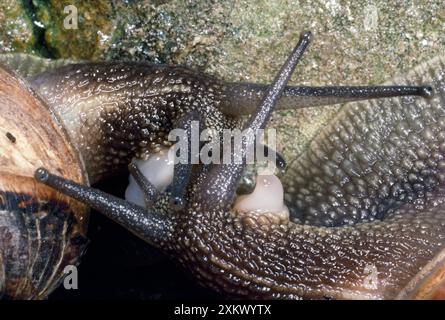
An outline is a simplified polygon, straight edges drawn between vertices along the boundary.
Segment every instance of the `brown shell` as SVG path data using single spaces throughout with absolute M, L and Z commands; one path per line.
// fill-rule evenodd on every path
M 405 299 L 434 300 L 445 300 L 445 248 L 419 272 L 397 296 L 396 299 L 407 300 Z
M 58 119 L 48 108 L 44 102 L 28 85 L 26 81 L 10 71 L 0 67 L 0 297 L 19 299 L 36 299 L 45 298 L 60 282 L 66 265 L 77 264 L 86 242 L 87 210 L 85 206 L 35 181 L 33 177 L 34 172 L 38 167 L 43 166 L 60 175 L 81 183 L 87 183 L 80 157 L 70 142 Z

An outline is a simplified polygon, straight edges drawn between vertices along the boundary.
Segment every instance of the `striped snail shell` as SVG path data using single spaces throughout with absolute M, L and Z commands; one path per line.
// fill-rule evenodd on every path
M 59 193 L 36 182 L 33 178 L 33 171 L 43 164 L 51 166 L 52 170 L 81 183 L 88 183 L 81 160 L 57 118 L 38 95 L 32 90 L 24 79 L 10 71 L 0 67 L 0 253 L 0 298 L 29 299 L 43 299 L 61 282 L 65 266 L 77 263 L 86 243 L 87 210 L 85 206 Z

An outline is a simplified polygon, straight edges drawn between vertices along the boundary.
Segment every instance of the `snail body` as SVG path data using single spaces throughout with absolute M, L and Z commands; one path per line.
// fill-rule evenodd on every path
M 443 197 L 444 168 L 443 161 L 444 103 L 445 87 L 443 73 L 445 66 L 443 58 L 419 67 L 408 76 L 409 81 L 432 81 L 437 92 L 431 100 L 408 98 L 402 101 L 394 99 L 383 102 L 346 105 L 312 143 L 305 154 L 288 169 L 289 175 L 284 188 L 291 217 L 272 211 L 262 212 L 255 210 L 249 205 L 247 211 L 234 209 L 235 190 L 246 164 L 196 165 L 185 186 L 185 206 L 179 210 L 171 205 L 169 192 L 156 193 L 149 181 L 143 180 L 136 169 L 134 176 L 150 201 L 157 199 L 146 209 L 53 174 L 42 168 L 34 173 L 37 180 L 89 205 L 120 224 L 149 243 L 162 249 L 190 270 L 202 284 L 229 295 L 253 298 L 362 298 L 374 299 L 434 297 L 443 287 L 445 278 L 445 201 Z M 262 96 L 256 110 L 242 127 L 254 131 L 264 128 L 309 40 L 309 35 L 305 33 L 270 88 Z M 248 140 L 237 152 L 243 157 L 252 141 Z M 175 177 L 182 172 L 175 167 Z
M 101 62 L 74 64 L 60 67 L 28 78 L 32 86 L 44 98 L 59 117 L 84 161 L 90 181 L 93 183 L 108 175 L 127 167 L 132 158 L 144 159 L 173 143 L 167 139 L 169 132 L 176 127 L 183 116 L 195 112 L 200 115 L 203 127 L 218 130 L 240 128 L 243 120 L 242 116 L 250 114 L 267 89 L 266 85 L 246 83 L 228 83 L 211 76 L 179 66 L 157 65 L 140 62 L 127 62 L 108 61 Z M 424 87 L 409 86 L 399 87 L 287 87 L 284 92 L 277 107 L 289 109 L 398 95 L 425 95 Z
M 174 127 L 176 119 L 194 110 L 198 110 L 205 115 L 206 125 L 213 128 L 234 128 L 240 122 L 233 117 L 227 116 L 217 109 L 217 104 L 222 98 L 222 83 L 208 76 L 179 67 L 127 62 L 100 62 L 70 65 L 29 78 L 30 83 L 48 102 L 60 116 L 66 128 L 83 157 L 90 180 L 94 182 L 128 165 L 132 158 L 143 159 L 169 145 L 168 134 Z
M 178 180 L 173 179 L 173 185 L 187 203 L 185 207 L 176 204 L 174 210 L 185 214 L 166 219 L 166 211 L 172 210 L 165 195 L 156 200 L 157 213 L 148 216 L 141 207 L 122 202 L 116 207 L 107 195 L 67 191 L 67 185 L 61 183 L 56 191 L 32 179 L 33 171 L 41 166 L 77 185 L 87 185 L 125 168 L 133 158 L 146 158 L 172 144 L 168 139 L 168 131 L 183 124 L 183 118 L 195 114 L 204 127 L 219 130 L 243 127 L 243 116 L 253 113 L 268 91 L 269 86 L 245 83 L 226 83 L 210 76 L 180 67 L 127 62 L 99 62 L 69 65 L 29 77 L 26 81 L 11 73 L 2 70 L 1 76 L 8 80 L 1 85 L 1 111 L 7 115 L 2 120 L 2 152 L 0 164 L 1 182 L 0 223 L 0 292 L 7 298 L 45 298 L 60 281 L 64 265 L 78 263 L 85 244 L 87 214 L 83 205 L 58 192 L 62 191 L 109 215 L 146 241 L 163 249 L 189 266 L 202 282 L 220 291 L 253 297 L 287 297 L 306 296 L 304 292 L 289 285 L 289 289 L 270 290 L 270 286 L 282 289 L 280 272 L 262 275 L 264 265 L 260 263 L 246 281 L 253 285 L 237 286 L 233 282 L 244 277 L 246 266 L 235 262 L 262 250 L 274 241 L 291 240 L 299 233 L 296 228 L 287 226 L 288 214 L 282 214 L 277 220 L 276 215 L 261 214 L 259 219 L 252 213 L 237 215 L 229 210 L 235 193 L 236 179 L 243 168 L 228 169 L 225 177 L 209 174 L 191 175 L 188 166 Z M 400 95 L 428 95 L 428 88 L 415 86 L 387 86 L 383 87 L 285 87 L 278 95 L 280 99 L 274 102 L 278 108 L 294 108 Z M 273 252 L 268 263 L 286 266 L 284 252 Z M 233 241 L 250 239 L 251 235 L 263 243 L 259 244 L 245 242 L 244 251 L 239 251 Z M 215 283 L 205 282 L 206 277 L 215 272 L 224 272 L 228 277 L 222 277 Z M 37 173 L 37 180 L 51 184 L 43 170 Z M 210 257 L 215 260 L 206 270 L 201 264 Z M 264 228 L 268 230 L 258 238 L 255 230 Z M 22 252 L 35 252 L 31 260 Z M 29 112 L 27 108 L 41 112 L 39 116 Z M 316 298 L 324 292 L 309 293 Z M 253 226 L 259 221 L 263 224 L 259 229 Z M 266 283 L 262 279 L 270 276 L 272 280 Z M 278 201 L 275 207 L 282 207 L 282 201 Z M 9 245 L 12 238 L 17 244 Z M 208 238 L 211 233 L 218 238 Z M 9 80 L 15 86 L 7 86 Z

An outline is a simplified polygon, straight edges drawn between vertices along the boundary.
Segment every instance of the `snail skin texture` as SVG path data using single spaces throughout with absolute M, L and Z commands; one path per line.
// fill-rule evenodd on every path
M 289 219 L 277 219 L 276 215 L 255 210 L 239 213 L 233 209 L 238 183 L 245 168 L 243 164 L 193 165 L 185 186 L 184 205 L 179 209 L 170 202 L 170 192 L 153 194 L 153 187 L 143 179 L 138 181 L 148 192 L 146 197 L 154 202 L 146 209 L 52 173 L 44 168 L 37 169 L 35 176 L 37 180 L 89 205 L 180 262 L 204 285 L 229 296 L 253 298 L 312 299 L 332 298 L 341 299 L 380 299 L 439 298 L 445 275 L 445 200 L 443 193 L 445 178 L 445 75 L 444 57 L 438 57 L 415 69 L 405 76 L 395 79 L 396 83 L 431 83 L 435 93 L 429 100 L 419 97 L 394 98 L 346 104 L 310 144 L 305 152 L 290 164 L 283 179 L 285 205 L 289 208 Z M 279 100 L 287 82 L 310 39 L 305 33 L 272 84 L 256 102 L 255 110 L 241 128 L 255 130 L 265 127 L 273 110 L 280 105 Z M 181 175 L 185 172 L 183 167 L 175 167 L 173 188 Z M 235 152 L 242 156 L 255 141 L 247 140 L 245 145 Z

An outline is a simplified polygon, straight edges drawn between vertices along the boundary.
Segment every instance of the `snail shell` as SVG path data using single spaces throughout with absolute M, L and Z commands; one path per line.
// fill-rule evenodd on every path
M 56 172 L 81 183 L 88 183 L 82 163 L 56 116 L 52 113 L 43 101 L 28 85 L 26 81 L 10 71 L 0 67 L 0 245 L 0 298 L 37 299 L 45 298 L 61 281 L 65 266 L 77 263 L 86 243 L 85 236 L 87 221 L 87 210 L 85 206 L 43 185 L 37 183 L 33 178 L 33 171 L 43 164 L 49 166 Z

